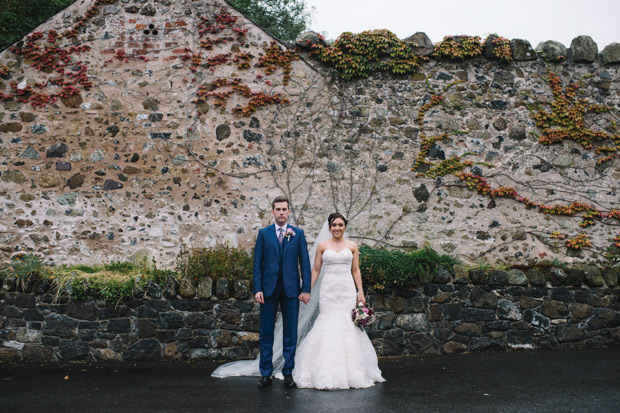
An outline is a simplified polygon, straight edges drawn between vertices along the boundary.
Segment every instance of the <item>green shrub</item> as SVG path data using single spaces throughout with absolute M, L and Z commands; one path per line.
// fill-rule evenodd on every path
M 132 276 L 124 280 L 105 280 L 95 281 L 90 287 L 90 295 L 96 298 L 100 298 L 112 303 L 118 303 L 124 298 L 132 298 L 133 296 L 135 285 L 135 280 Z
M 219 245 L 213 248 L 201 248 L 183 249 L 177 258 L 177 271 L 181 277 L 189 277 L 195 282 L 204 277 L 210 277 L 216 280 L 220 278 L 226 278 L 231 280 L 238 279 L 249 279 L 252 275 L 252 254 L 247 251 L 225 245 Z
M 17 254 L 10 263 L 0 267 L 0 285 L 5 278 L 11 278 L 24 289 L 35 281 L 43 279 L 50 283 L 57 297 L 66 296 L 79 300 L 91 298 L 105 300 L 112 304 L 116 305 L 125 298 L 132 298 L 137 287 L 146 287 L 151 280 L 160 285 L 165 285 L 169 277 L 179 277 L 175 271 L 157 269 L 153 260 L 153 268 L 148 268 L 145 261 L 137 265 L 129 262 L 112 262 L 101 265 L 63 265 L 53 268 L 45 267 L 41 258 L 34 254 Z M 238 256 L 240 252 L 235 252 Z
M 134 290 L 138 282 L 148 283 L 140 272 L 135 272 L 126 274 L 105 270 L 93 273 L 85 272 L 69 268 L 65 268 L 56 270 L 52 278 L 57 297 L 62 295 L 66 295 L 79 300 L 83 300 L 89 298 L 100 299 L 104 299 L 110 303 L 116 305 L 124 298 L 132 298 L 134 294 Z
M 141 284 L 145 285 L 148 284 L 148 281 L 151 280 L 160 285 L 164 285 L 166 282 L 169 276 L 176 277 L 179 275 L 173 270 L 164 270 L 155 268 L 153 269 L 145 269 L 145 278 L 143 279 Z
M 364 285 L 377 290 L 391 289 L 395 287 L 416 285 L 429 274 L 436 274 L 438 268 L 442 267 L 447 269 L 451 268 L 459 261 L 455 258 L 447 255 L 441 255 L 429 247 L 408 253 L 383 249 L 376 249 L 363 245 L 360 249 L 360 268 Z
M 101 267 L 93 267 L 85 265 L 74 265 L 76 266 L 71 266 L 70 269 L 75 269 L 82 272 L 90 274 L 93 274 L 101 271 Z
M 36 276 L 40 275 L 43 268 L 43 264 L 41 258 L 34 254 L 30 253 L 26 254 L 21 254 L 13 258 L 11 263 L 12 273 L 18 277 Z
M 145 287 L 151 280 L 164 286 L 169 276 L 177 276 L 173 270 L 160 270 L 156 268 L 148 268 L 145 261 L 139 265 L 128 262 L 111 262 L 100 266 L 90 266 L 84 265 L 62 266 L 54 270 L 52 278 L 57 297 L 61 295 L 67 295 L 75 299 L 83 300 L 88 298 L 103 299 L 116 306 L 124 298 L 133 298 L 136 286 Z
M 123 274 L 127 274 L 133 272 L 134 272 L 138 269 L 133 263 L 129 262 L 119 262 L 113 261 L 104 265 L 104 269 L 108 271 L 115 272 Z
M 58 293 L 66 292 L 73 298 L 80 300 L 88 299 L 89 295 L 88 280 L 85 278 L 76 277 L 71 279 L 64 285 L 64 289 L 58 288 Z
M 11 262 L 7 274 L 7 276 L 15 278 L 18 285 L 22 285 L 22 288 L 40 278 L 47 272 L 41 258 L 33 253 L 28 253 L 26 254 L 19 254 L 14 257 Z

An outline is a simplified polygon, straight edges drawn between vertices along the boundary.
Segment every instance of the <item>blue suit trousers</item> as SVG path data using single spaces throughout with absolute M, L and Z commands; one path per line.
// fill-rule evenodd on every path
M 281 277 L 279 277 L 277 284 L 275 293 L 269 298 L 265 297 L 264 304 L 260 304 L 260 357 L 259 368 L 262 376 L 271 376 L 273 373 L 273 361 L 274 328 L 277 312 L 279 306 L 282 314 L 283 324 L 283 349 L 284 365 L 281 373 L 285 376 L 292 374 L 294 366 L 294 361 L 297 342 L 297 323 L 299 311 L 299 301 L 297 297 L 293 298 L 287 298 L 283 290 L 283 285 Z

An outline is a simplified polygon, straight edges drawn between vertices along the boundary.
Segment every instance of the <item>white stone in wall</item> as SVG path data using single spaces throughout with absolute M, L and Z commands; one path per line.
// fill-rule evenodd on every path
M 239 246 L 237 236 L 234 234 L 229 233 L 224 235 L 222 239 L 222 243 L 228 245 L 233 248 L 237 248 Z
M 159 226 L 154 226 L 149 229 L 148 234 L 151 237 L 159 237 L 163 235 L 163 229 Z

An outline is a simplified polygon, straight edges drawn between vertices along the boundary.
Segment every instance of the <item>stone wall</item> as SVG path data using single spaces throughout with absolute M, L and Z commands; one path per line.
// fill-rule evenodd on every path
M 441 269 L 435 277 L 428 277 L 428 284 L 396 291 L 392 294 L 369 293 L 369 302 L 377 312 L 377 320 L 368 334 L 380 356 L 419 355 L 518 349 L 561 349 L 620 345 L 620 293 L 617 270 L 601 270 L 591 265 L 583 270 L 557 268 L 502 271 L 475 269 L 453 273 Z M 255 357 L 258 351 L 258 306 L 250 297 L 249 281 L 206 283 L 197 289 L 170 279 L 164 287 L 151 283 L 145 290 L 137 289 L 135 298 L 114 306 L 101 301 L 76 301 L 61 297 L 57 300 L 41 285 L 30 286 L 28 290 L 20 292 L 7 283 L 0 293 L 0 361 L 51 361 L 230 360 Z
M 601 162 L 595 149 L 571 140 L 544 146 L 532 111 L 551 108 L 555 100 L 547 70 L 557 73 L 562 91 L 579 83 L 579 95 L 589 103 L 607 106 L 610 111 L 587 113 L 586 127 L 615 141 L 620 101 L 619 48 L 617 42 L 602 49 L 582 35 L 570 47 L 547 41 L 536 48 L 547 56 L 543 61 L 526 40 L 511 40 L 512 63 L 502 63 L 487 53 L 461 62 L 429 58 L 417 73 L 400 76 L 374 74 L 366 79 L 344 82 L 301 50 L 292 59 L 283 45 L 224 2 L 101 0 L 77 2 L 36 29 L 29 38 L 0 54 L 0 258 L 5 261 L 18 252 L 31 251 L 44 255 L 47 264 L 89 263 L 154 256 L 160 266 L 171 266 L 182 245 L 211 246 L 221 242 L 250 249 L 257 229 L 270 223 L 270 200 L 283 193 L 292 200 L 292 221 L 305 229 L 311 243 L 328 214 L 338 209 L 350 218 L 349 234 L 354 240 L 375 246 L 414 248 L 428 245 L 472 263 L 483 261 L 533 265 L 542 261 L 603 261 L 608 248 L 617 242 L 618 159 Z M 448 138 L 436 141 L 427 160 L 436 164 L 455 155 L 473 163 L 465 171 L 486 179 L 493 188 L 508 187 L 540 206 L 587 204 L 600 211 L 583 227 L 584 210 L 569 216 L 545 213 L 511 197 L 489 197 L 470 189 L 454 175 L 431 178 L 411 169 L 427 138 L 445 133 Z M 592 243 L 580 250 L 566 247 L 566 241 L 584 233 Z M 420 54 L 428 55 L 434 48 L 420 32 L 410 39 L 418 44 Z M 444 99 L 418 118 L 434 95 Z M 279 64 L 259 63 L 269 54 Z M 51 60 L 36 58 L 45 50 Z

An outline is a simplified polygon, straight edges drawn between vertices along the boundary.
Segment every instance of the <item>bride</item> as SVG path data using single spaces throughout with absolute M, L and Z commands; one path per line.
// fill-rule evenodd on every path
M 328 221 L 323 227 L 310 253 L 310 259 L 314 261 L 312 273 L 312 297 L 308 304 L 301 306 L 298 324 L 298 345 L 293 373 L 293 378 L 299 387 L 323 389 L 343 389 L 369 387 L 384 380 L 379 369 L 376 353 L 367 335 L 352 323 L 351 312 L 358 302 L 365 303 L 359 267 L 359 252 L 357 244 L 344 237 L 347 221 L 341 213 L 334 213 L 329 216 Z M 260 376 L 258 356 L 256 360 L 246 360 L 228 363 L 217 368 L 211 376 L 217 377 L 244 376 L 249 375 Z M 284 363 L 282 355 L 282 338 L 281 319 L 277 324 L 273 359 L 274 371 L 280 371 Z
M 384 381 L 379 370 L 376 353 L 367 335 L 353 324 L 351 316 L 352 309 L 359 303 L 365 304 L 365 300 L 359 266 L 359 252 L 357 244 L 343 237 L 348 222 L 341 213 L 333 213 L 327 218 L 332 238 L 318 245 L 312 275 L 312 286 L 318 279 L 321 268 L 325 268 L 320 292 L 318 317 L 304 341 L 298 346 L 293 373 L 293 379 L 300 388 L 341 389 L 370 387 L 376 382 Z

